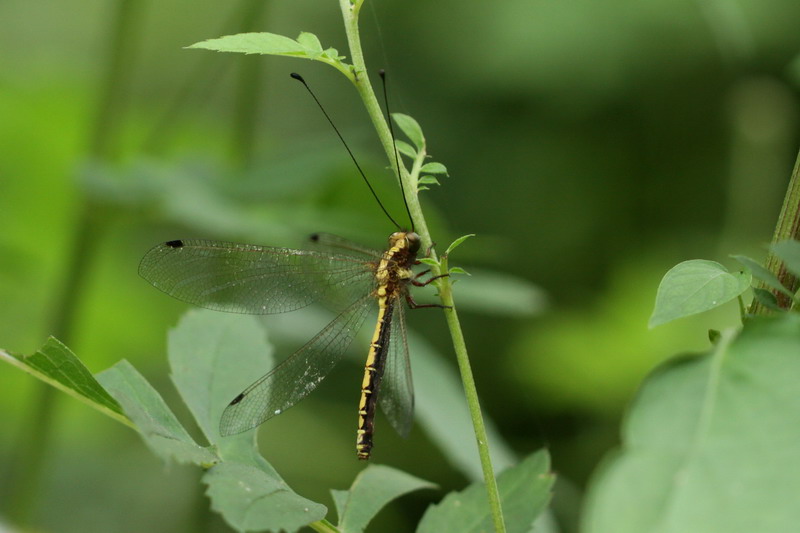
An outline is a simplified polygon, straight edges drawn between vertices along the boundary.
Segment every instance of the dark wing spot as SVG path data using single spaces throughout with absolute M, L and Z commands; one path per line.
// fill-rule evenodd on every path
M 184 246 L 184 244 L 182 240 L 173 240 L 165 243 L 165 245 L 171 248 L 180 248 Z
M 320 236 L 319 233 L 314 233 L 309 236 L 309 237 L 312 242 L 317 242 L 320 240 Z
M 239 403 L 244 397 L 244 393 L 241 393 L 231 401 L 229 405 L 235 405 Z

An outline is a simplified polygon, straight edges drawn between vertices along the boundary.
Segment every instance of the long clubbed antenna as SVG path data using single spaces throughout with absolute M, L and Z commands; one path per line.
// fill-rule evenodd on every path
M 386 78 L 385 70 L 381 69 L 379 72 L 382 82 L 383 90 L 384 102 L 386 110 L 389 129 L 392 142 L 392 147 L 394 151 L 397 172 L 404 204 L 411 224 L 411 231 L 414 232 L 414 221 L 411 215 L 404 188 L 399 162 L 399 157 L 392 122 L 387 93 Z
M 314 93 L 310 88 L 302 76 L 296 73 L 290 73 L 291 77 L 301 82 L 312 97 L 332 127 L 343 144 L 367 186 L 383 212 L 395 226 L 398 230 L 400 227 L 384 206 L 366 176 L 348 145 L 328 114 Z

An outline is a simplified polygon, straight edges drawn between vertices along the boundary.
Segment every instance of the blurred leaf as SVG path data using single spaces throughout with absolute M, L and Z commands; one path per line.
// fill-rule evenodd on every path
M 772 244 L 771 249 L 773 253 L 783 260 L 787 270 L 796 276 L 800 276 L 800 242 L 792 239 Z
M 395 143 L 400 153 L 413 159 L 417 158 L 417 152 L 412 146 L 405 142 L 401 140 L 395 140 Z
M 460 267 L 451 267 L 448 272 L 450 274 L 455 274 L 472 275 L 464 269 Z
M 796 496 L 800 491 L 800 454 L 796 453 L 800 436 L 800 395 L 796 394 L 800 376 L 800 317 L 789 314 L 773 318 L 750 320 L 738 336 L 728 331 L 710 354 L 672 361 L 647 378 L 623 425 L 621 451 L 611 454 L 590 485 L 582 530 L 588 533 L 640 533 L 656 531 L 663 533 L 781 533 L 794 530 L 800 519 L 800 507 L 796 505 Z
M 531 316 L 542 312 L 547 306 L 546 296 L 542 290 L 534 284 L 524 279 L 507 274 L 483 270 L 471 269 L 470 279 L 458 283 L 454 290 L 454 295 L 459 309 L 468 309 L 475 312 L 505 316 Z
M 750 286 L 751 276 L 749 272 L 730 273 L 724 266 L 716 262 L 704 260 L 689 260 L 678 264 L 667 272 L 660 283 L 657 293 L 655 307 L 649 322 L 649 328 L 678 319 L 715 308 L 739 296 Z
M 782 285 L 776 276 L 756 261 L 748 257 L 740 255 L 732 255 L 731 257 L 739 262 L 751 271 L 753 277 L 761 281 L 770 287 L 790 297 L 793 297 L 792 293 Z
M 758 288 L 754 288 L 753 291 L 754 298 L 763 306 L 768 309 L 775 311 L 785 311 L 778 304 L 775 294 L 765 289 Z
M 436 266 L 440 264 L 438 261 L 431 258 L 421 258 L 419 259 L 420 263 L 425 264 L 431 266 Z
M 475 234 L 466 234 L 454 240 L 448 247 L 444 253 L 444 255 L 448 255 L 459 246 L 467 239 L 475 236 Z
M 399 113 L 392 113 L 392 117 L 403 132 L 412 142 L 416 147 L 417 151 L 423 150 L 425 146 L 425 140 L 421 128 L 415 119 L 407 115 Z
M 211 498 L 213 510 L 220 513 L 231 527 L 238 531 L 284 531 L 293 532 L 310 523 L 324 518 L 327 510 L 324 506 L 303 498 L 290 490 L 283 481 L 270 476 L 258 467 L 233 461 L 226 461 L 211 468 L 203 477 L 203 482 L 208 485 L 207 495 Z
M 421 173 L 442 174 L 447 175 L 447 171 L 446 167 L 442 164 L 437 162 L 429 162 L 422 166 L 420 170 Z
M 426 488 L 437 488 L 434 484 L 389 467 L 380 465 L 370 465 L 358 474 L 349 491 L 331 491 L 337 493 L 334 497 L 339 515 L 339 527 L 342 533 L 359 533 L 363 531 L 371 520 L 386 504 L 399 497 L 410 492 Z
M 429 175 L 424 175 L 419 178 L 418 183 L 419 184 L 427 185 L 431 184 L 440 185 L 440 184 L 437 178 L 433 176 Z
M 84 402 L 107 415 L 130 426 L 130 421 L 126 418 L 120 405 L 102 386 L 68 347 L 53 337 L 49 337 L 45 344 L 41 348 L 31 355 L 24 355 L 11 353 L 0 350 L 0 358 L 32 375 L 54 387 Z
M 555 478 L 549 468 L 549 456 L 545 450 L 540 450 L 527 458 L 519 464 L 502 472 L 497 478 L 497 482 L 507 531 L 511 533 L 528 533 L 550 499 L 550 491 Z M 417 533 L 433 533 L 454 532 L 463 533 L 493 531 L 493 525 L 484 482 L 474 482 L 463 491 L 450 493 L 438 504 L 430 506 L 426 511 L 417 529 Z
M 180 463 L 192 463 L 206 467 L 216 463 L 219 459 L 214 452 L 197 444 L 177 419 L 162 398 L 128 361 L 122 360 L 110 368 L 98 374 L 97 378 L 123 407 L 125 412 L 136 425 L 136 430 L 141 434 L 149 448 L 162 459 L 172 459 Z

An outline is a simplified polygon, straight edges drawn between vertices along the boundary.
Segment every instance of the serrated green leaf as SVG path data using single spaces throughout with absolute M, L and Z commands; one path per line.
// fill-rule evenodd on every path
M 796 494 L 800 494 L 800 455 L 796 446 L 800 439 L 800 397 L 797 393 L 800 377 L 800 317 L 792 314 L 748 320 L 738 337 L 728 331 L 709 354 L 676 359 L 656 371 L 644 382 L 623 424 L 622 449 L 612 453 L 589 485 L 581 531 L 588 533 L 688 533 L 783 533 L 796 530 L 800 517 Z
M 415 119 L 407 115 L 399 113 L 392 113 L 392 118 L 401 130 L 412 142 L 416 147 L 418 152 L 419 151 L 425 148 L 425 140 L 421 128 Z
M 778 304 L 777 299 L 774 293 L 765 289 L 758 288 L 754 288 L 753 291 L 754 298 L 763 306 L 768 309 L 775 311 L 785 312 L 786 310 L 781 308 Z
M 386 504 L 399 497 L 410 492 L 426 488 L 437 488 L 434 484 L 389 467 L 378 465 L 370 465 L 359 473 L 349 490 L 345 493 L 347 500 L 336 504 L 340 514 L 339 528 L 342 533 L 359 533 L 363 531 L 371 520 Z
M 786 269 L 794 275 L 800 277 L 800 242 L 795 240 L 788 240 L 776 243 L 771 246 L 771 251 L 783 261 Z
M 26 355 L 11 353 L 0 350 L 0 358 L 27 372 L 41 380 L 84 402 L 107 415 L 125 423 L 129 422 L 118 402 L 108 393 L 70 349 L 54 337 L 49 337 L 45 344 L 38 350 L 32 354 Z
M 298 43 L 308 50 L 314 52 L 318 54 L 322 54 L 323 50 L 322 46 L 318 38 L 315 34 L 308 32 L 301 32 L 298 37 L 297 40 Z
M 135 423 L 136 429 L 142 436 L 147 446 L 157 455 L 165 460 L 171 459 L 181 463 L 193 463 L 206 468 L 220 460 L 214 452 L 197 444 L 191 437 L 158 393 L 128 361 L 122 360 L 110 368 L 98 374 L 97 379 L 114 397 L 122 406 L 127 416 Z
M 349 66 L 342 62 L 346 57 L 339 55 L 338 50 L 331 47 L 325 50 L 324 50 L 322 55 L 331 61 L 336 62 L 342 65 L 343 68 Z
M 714 261 L 700 260 L 689 260 L 678 264 L 666 273 L 658 288 L 654 310 L 649 322 L 650 328 L 678 319 L 715 308 L 739 296 L 750 286 L 751 276 L 750 271 L 731 273 L 722 265 Z
M 220 513 L 228 524 L 237 531 L 282 531 L 293 532 L 310 523 L 324 518 L 327 512 L 326 507 L 306 499 L 294 493 L 280 480 L 271 477 L 257 467 L 232 461 L 226 461 L 211 468 L 203 477 L 203 482 L 208 485 L 207 495 L 211 498 L 211 506 L 213 510 Z
M 437 162 L 430 162 L 423 165 L 420 170 L 423 173 L 439 174 L 443 174 L 448 175 L 446 167 L 442 164 Z
M 443 255 L 448 255 L 455 249 L 460 245 L 467 239 L 475 236 L 475 234 L 466 234 L 454 240 L 449 246 Z
M 549 501 L 551 488 L 555 477 L 549 470 L 549 455 L 543 450 L 533 454 L 517 465 L 504 471 L 498 476 L 497 481 L 507 532 L 528 532 Z M 430 533 L 455 532 L 464 533 L 494 531 L 487 498 L 485 486 L 482 482 L 475 482 L 461 492 L 451 492 L 439 504 L 430 506 L 426 511 L 417 529 L 417 533 Z
M 223 438 L 219 435 L 219 423 L 222 412 L 231 400 L 258 377 L 269 371 L 274 364 L 272 356 L 272 346 L 267 343 L 265 333 L 256 317 L 221 313 L 205 310 L 190 310 L 181 319 L 177 326 L 170 331 L 168 339 L 168 354 L 172 380 L 209 442 L 220 445 L 220 455 L 229 459 L 228 448 L 232 442 L 241 439 L 243 446 L 254 446 L 252 431 L 239 435 Z
M 404 155 L 414 160 L 417 156 L 417 151 L 409 144 L 403 141 L 399 140 L 395 140 L 395 143 L 399 152 Z
M 221 52 L 231 52 L 249 54 L 259 54 L 293 56 L 305 56 L 315 51 L 290 38 L 282 35 L 264 32 L 252 32 L 224 36 L 219 38 L 211 39 L 192 44 L 186 48 L 206 49 Z
M 436 177 L 429 175 L 424 175 L 419 178 L 418 183 L 421 184 L 426 185 L 431 184 L 440 185 L 440 183 Z
M 792 293 L 782 285 L 776 276 L 756 261 L 746 256 L 738 255 L 731 255 L 731 257 L 749 269 L 752 273 L 753 277 L 761 281 L 768 286 L 790 297 L 794 297 Z

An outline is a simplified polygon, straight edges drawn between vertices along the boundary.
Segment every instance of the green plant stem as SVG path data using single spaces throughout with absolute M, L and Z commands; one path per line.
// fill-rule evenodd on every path
M 388 125 L 369 81 L 360 42 L 358 23 L 358 12 L 362 1 L 356 0 L 355 4 L 351 4 L 350 0 L 339 0 L 342 12 L 350 51 L 353 63 L 353 81 L 362 99 L 383 146 L 388 159 L 400 178 L 407 203 L 416 231 L 420 236 L 424 249 L 430 249 L 431 258 L 436 260 L 436 255 L 431 246 L 432 240 L 419 202 L 417 184 L 420 165 L 415 163 L 413 172 L 409 173 L 404 165 L 397 165 L 396 149 Z M 439 280 L 438 286 L 443 305 L 447 306 L 445 314 L 456 354 L 465 394 L 473 424 L 485 484 L 496 533 L 506 532 L 498 489 L 492 465 L 487 435 L 483 421 L 476 387 L 470 364 L 467 350 L 457 313 L 452 293 L 452 286 L 448 276 Z M 431 274 L 435 276 L 447 271 L 447 258 L 443 258 L 441 266 L 433 266 Z
M 800 240 L 800 153 L 798 153 L 782 207 L 771 243 L 775 243 L 791 239 Z M 782 285 L 794 293 L 800 288 L 800 280 L 785 269 L 784 263 L 770 251 L 765 267 L 776 276 Z M 779 306 L 787 309 L 793 304 L 788 296 L 773 290 Z M 750 315 L 766 314 L 770 311 L 754 299 L 750 307 Z M 765 290 L 770 288 L 761 285 Z
M 328 521 L 325 519 L 308 524 L 308 527 L 318 532 L 323 533 L 339 533 L 340 530 Z

